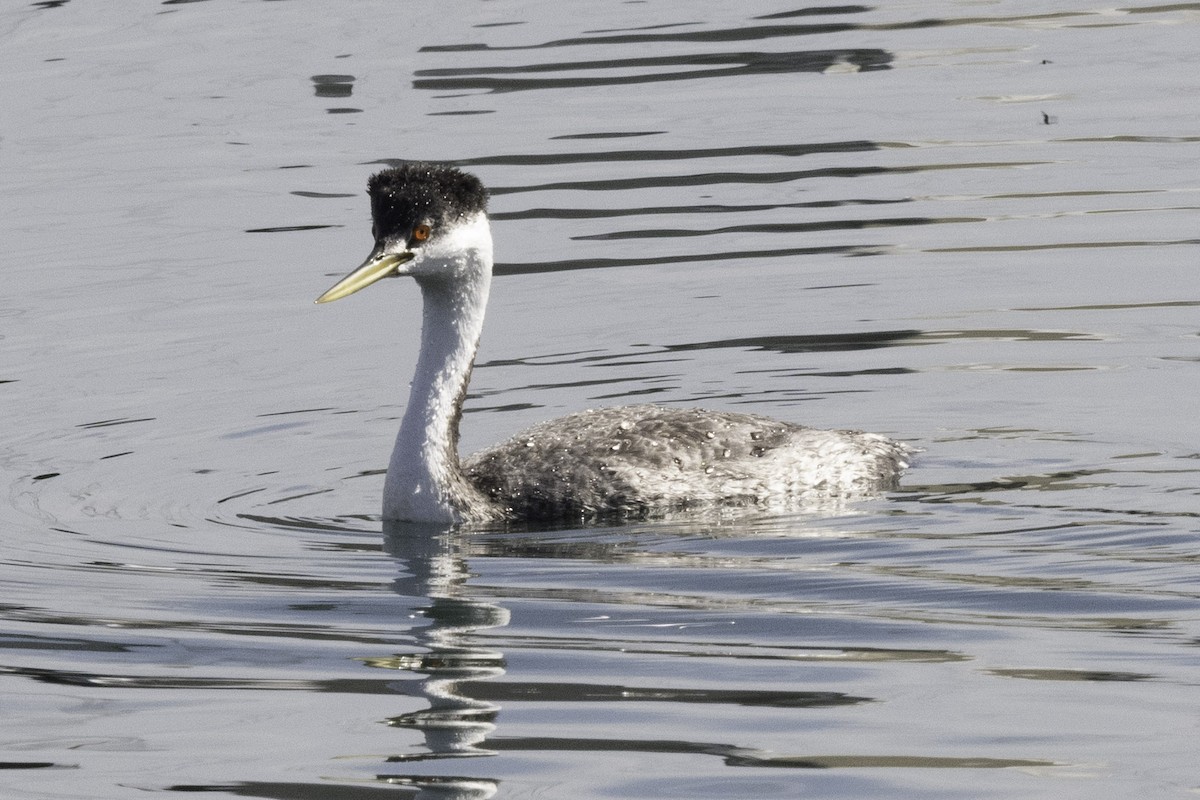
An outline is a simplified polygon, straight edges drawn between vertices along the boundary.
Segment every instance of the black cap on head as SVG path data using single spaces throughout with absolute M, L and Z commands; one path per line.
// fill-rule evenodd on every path
M 443 228 L 481 212 L 486 212 L 487 191 L 477 177 L 447 165 L 413 162 L 379 172 L 369 178 L 368 187 L 377 238 L 382 239 L 395 235 L 408 236 L 414 225 L 426 221 L 434 227 L 434 236 Z

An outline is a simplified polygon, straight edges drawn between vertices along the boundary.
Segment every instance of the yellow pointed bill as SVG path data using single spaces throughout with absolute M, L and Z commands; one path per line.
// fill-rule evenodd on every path
M 352 294 L 386 277 L 399 274 L 399 268 L 414 257 L 414 253 L 373 253 L 363 264 L 340 280 L 322 295 L 316 299 L 315 303 L 325 303 L 334 301 Z

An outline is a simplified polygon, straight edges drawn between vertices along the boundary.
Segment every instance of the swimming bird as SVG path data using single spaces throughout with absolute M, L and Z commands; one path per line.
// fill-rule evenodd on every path
M 461 461 L 458 451 L 460 417 L 484 321 L 493 268 L 493 245 L 487 213 L 487 191 L 477 177 L 448 165 L 410 163 L 374 174 L 368 181 L 375 245 L 367 260 L 316 299 L 319 304 L 343 298 L 389 276 L 412 276 L 423 294 L 423 315 L 419 356 L 385 481 L 382 516 L 389 520 L 457 524 L 493 523 L 508 520 L 574 520 L 647 517 L 727 507 L 789 509 L 824 500 L 868 496 L 895 486 L 911 451 L 907 446 L 871 432 L 818 430 L 753 414 L 641 405 L 586 410 L 540 424 Z

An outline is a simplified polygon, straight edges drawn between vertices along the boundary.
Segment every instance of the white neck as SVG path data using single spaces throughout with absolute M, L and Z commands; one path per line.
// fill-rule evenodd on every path
M 486 216 L 482 215 L 447 234 L 444 238 L 425 247 L 411 269 L 423 293 L 423 321 L 419 357 L 413 378 L 409 401 L 393 451 L 385 483 L 383 513 L 385 519 L 427 522 L 452 523 L 488 518 L 491 503 L 463 476 L 457 451 L 459 418 L 481 332 L 490 285 L 492 264 L 491 239 Z

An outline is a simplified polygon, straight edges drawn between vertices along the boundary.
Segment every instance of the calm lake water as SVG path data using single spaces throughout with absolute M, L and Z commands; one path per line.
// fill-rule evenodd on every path
M 1199 120 L 1200 4 L 975 1 L 813 6 L 780 2 L 355 2 L 20 2 L 0 10 L 0 212 L 5 290 L 0 297 L 0 536 L 0 797 L 108 799 L 191 793 L 254 798 L 1132 798 L 1194 797 L 1200 790 L 1200 441 Z M 924 449 L 899 491 L 836 514 L 466 533 L 380 523 L 382 478 L 415 356 L 420 296 L 401 280 L 328 307 L 311 302 L 370 249 L 366 176 L 403 158 L 456 161 L 492 186 L 499 273 L 463 427 L 464 451 L 480 448 L 542 419 L 593 406 L 645 401 L 751 411 L 813 425 L 878 430 Z

